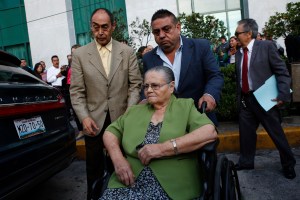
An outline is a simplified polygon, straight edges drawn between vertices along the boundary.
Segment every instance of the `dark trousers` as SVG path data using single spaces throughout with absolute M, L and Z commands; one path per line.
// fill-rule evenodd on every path
M 254 166 L 254 161 L 256 145 L 256 141 L 257 137 L 256 132 L 260 122 L 265 129 L 279 151 L 281 162 L 283 168 L 295 165 L 296 161 L 287 140 L 282 127 L 281 126 L 281 118 L 279 110 L 276 106 L 271 109 L 267 112 L 261 107 L 252 93 L 248 95 L 242 95 L 242 99 L 245 101 L 246 109 L 241 102 L 240 105 L 239 121 L 240 139 L 240 153 L 241 153 L 239 161 L 240 165 L 245 166 Z
M 70 97 L 70 93 L 69 91 L 70 85 L 68 84 L 66 85 L 65 100 L 68 111 L 69 118 L 73 115 L 75 121 L 78 129 L 80 131 L 84 130 L 83 129 L 82 125 L 78 118 L 74 109 L 73 108 Z M 72 109 L 72 113 L 71 115 L 71 111 Z
M 104 161 L 105 163 L 104 156 L 105 156 L 103 150 L 103 141 L 102 137 L 104 132 L 107 127 L 111 122 L 110 117 L 108 112 L 103 126 L 100 132 L 100 134 L 94 137 L 85 136 L 86 159 L 86 164 L 87 184 L 88 188 L 87 189 L 87 199 L 90 200 L 91 198 L 92 191 L 92 187 L 94 182 L 102 177 L 104 172 Z M 101 191 L 93 191 L 97 193 Z

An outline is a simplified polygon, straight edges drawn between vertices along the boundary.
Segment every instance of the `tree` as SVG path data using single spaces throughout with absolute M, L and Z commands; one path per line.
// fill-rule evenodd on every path
M 264 34 L 268 37 L 268 36 L 272 36 L 275 39 L 281 37 L 285 39 L 286 52 L 287 52 L 288 59 L 290 63 L 296 62 L 300 62 L 300 2 L 295 2 L 297 3 L 287 3 L 286 10 L 288 11 L 284 13 L 280 13 L 276 12 L 275 15 L 270 17 L 268 22 L 265 23 L 265 27 L 263 29 Z
M 125 14 L 123 10 L 124 9 L 119 9 L 118 11 L 114 11 L 113 13 L 116 23 L 116 27 L 112 35 L 112 36 L 115 40 L 120 41 L 120 42 L 126 40 L 127 42 L 129 38 L 128 35 L 127 24 Z
M 130 34 L 131 32 L 130 39 L 131 45 L 136 51 L 139 47 L 143 46 L 147 46 L 151 38 L 151 32 L 150 23 L 145 19 L 144 18 L 141 22 L 140 20 L 137 16 L 135 21 L 134 21 L 129 25 L 131 29 Z M 143 42 L 146 41 L 145 43 Z
M 224 25 L 224 22 L 214 17 L 209 15 L 205 16 L 198 13 L 193 13 L 190 15 L 186 15 L 185 13 L 179 14 L 178 18 L 181 24 L 181 33 L 187 37 L 192 38 L 203 38 L 207 39 L 216 44 L 221 36 L 226 35 L 227 29 Z
M 293 35 L 298 36 L 300 35 L 300 2 L 293 3 L 291 2 L 292 3 L 287 3 L 286 8 L 287 12 L 283 13 L 280 13 L 276 12 L 274 16 L 270 16 L 269 21 L 265 23 L 265 27 L 263 29 L 264 34 L 271 36 L 273 36 L 275 39 L 281 37 L 285 38 L 289 35 Z

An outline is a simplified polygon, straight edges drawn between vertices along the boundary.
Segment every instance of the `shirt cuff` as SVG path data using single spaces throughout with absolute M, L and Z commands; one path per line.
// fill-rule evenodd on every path
M 202 96 L 206 95 L 211 97 L 214 101 L 216 104 L 216 102 L 215 98 L 211 95 L 207 93 L 203 93 L 205 94 Z

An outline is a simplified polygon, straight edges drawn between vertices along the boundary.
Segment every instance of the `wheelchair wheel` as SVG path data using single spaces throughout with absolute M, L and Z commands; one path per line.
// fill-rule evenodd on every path
M 241 198 L 239 183 L 237 173 L 235 169 L 234 170 L 234 166 L 233 162 L 228 160 L 226 156 L 221 156 L 218 161 L 216 167 L 215 177 L 214 186 L 214 195 L 213 199 L 216 200 L 240 200 Z

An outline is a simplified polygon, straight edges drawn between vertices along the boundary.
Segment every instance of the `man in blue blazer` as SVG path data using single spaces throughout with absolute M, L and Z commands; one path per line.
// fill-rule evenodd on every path
M 240 145 L 240 158 L 238 164 L 235 166 L 237 170 L 250 169 L 254 169 L 254 161 L 257 135 L 256 132 L 260 122 L 261 123 L 270 136 L 279 151 L 283 172 L 286 178 L 293 179 L 296 175 L 294 170 L 294 166 L 296 162 L 281 125 L 281 117 L 278 107 L 282 105 L 285 102 L 289 102 L 291 98 L 290 91 L 290 86 L 291 80 L 286 66 L 283 60 L 281 59 L 275 46 L 271 41 L 263 41 L 255 40 L 258 32 L 258 26 L 254 19 L 245 19 L 238 22 L 238 26 L 235 33 L 241 44 L 242 48 L 237 51 L 236 56 L 237 88 L 238 95 L 239 115 Z M 268 111 L 265 111 L 260 105 L 253 94 L 253 92 L 263 85 L 267 79 L 273 75 L 275 75 L 277 81 L 278 95 L 273 101 L 277 102 L 277 106 L 275 106 Z
M 181 26 L 178 20 L 173 13 L 164 9 L 162 9 L 155 12 L 151 20 L 152 33 L 158 46 L 143 56 L 143 64 L 144 72 L 153 67 L 162 65 L 171 68 L 175 75 L 175 85 L 177 97 L 184 98 L 192 98 L 197 108 L 201 107 L 203 101 L 207 101 L 207 108 L 208 116 L 217 126 L 217 120 L 214 112 L 212 112 L 216 106 L 219 100 L 224 81 L 223 76 L 219 69 L 210 47 L 209 41 L 202 39 L 189 39 L 180 35 L 181 30 Z

